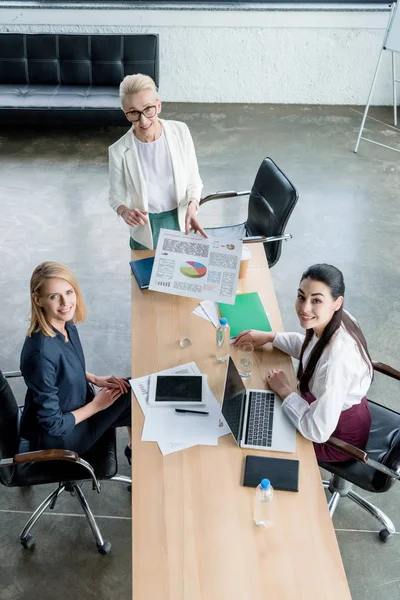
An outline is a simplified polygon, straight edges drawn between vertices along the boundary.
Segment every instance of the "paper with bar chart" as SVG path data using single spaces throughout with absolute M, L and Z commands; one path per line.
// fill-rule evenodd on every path
M 162 229 L 159 236 L 154 263 L 149 286 L 150 290 L 181 296 L 184 296 L 230 304 L 234 304 L 242 249 L 242 240 L 226 238 L 205 238 L 199 235 L 187 235 L 182 232 Z

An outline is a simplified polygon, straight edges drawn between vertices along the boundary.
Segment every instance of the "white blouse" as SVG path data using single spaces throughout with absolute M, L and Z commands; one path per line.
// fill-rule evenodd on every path
M 158 213 L 172 210 L 177 208 L 177 204 L 172 164 L 171 157 L 164 132 L 163 130 L 161 136 L 155 141 L 146 143 L 139 140 L 134 135 L 134 140 L 147 189 L 148 195 L 148 209 L 150 213 Z
M 286 415 L 303 436 L 317 443 L 326 442 L 335 430 L 342 412 L 359 403 L 366 394 L 370 386 L 372 378 L 372 366 L 370 370 L 361 355 L 355 341 L 342 325 L 334 335 L 330 342 L 321 355 L 309 384 L 309 390 L 316 399 L 310 406 L 297 392 L 291 393 L 283 402 L 282 407 Z M 298 359 L 305 336 L 298 333 L 277 333 L 273 345 L 282 351 Z M 315 333 L 303 355 L 303 369 L 307 362 L 311 352 L 318 340 Z

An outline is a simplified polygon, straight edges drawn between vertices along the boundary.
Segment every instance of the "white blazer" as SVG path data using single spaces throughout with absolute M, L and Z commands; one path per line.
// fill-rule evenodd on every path
M 133 137 L 133 127 L 109 148 L 109 203 L 116 212 L 120 205 L 147 211 L 148 207 L 148 197 L 146 184 Z M 171 158 L 178 209 L 178 217 L 181 230 L 185 230 L 185 216 L 188 203 L 192 199 L 199 202 L 203 185 L 199 174 L 196 156 L 192 138 L 186 124 L 182 122 L 161 120 Z M 140 226 L 130 227 L 130 235 L 136 241 L 149 248 L 153 248 L 153 238 L 150 223 Z

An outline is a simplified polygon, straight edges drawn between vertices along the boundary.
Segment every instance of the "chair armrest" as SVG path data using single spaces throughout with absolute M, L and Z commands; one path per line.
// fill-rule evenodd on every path
M 36 462 L 63 461 L 72 462 L 81 466 L 88 471 L 93 482 L 93 486 L 100 492 L 100 485 L 98 481 L 93 468 L 88 462 L 81 458 L 79 456 L 76 452 L 64 449 L 48 449 L 17 454 L 10 458 L 5 458 L 0 460 L 0 467 L 4 467 L 21 464 L 27 464 Z
M 293 234 L 287 233 L 281 235 L 275 236 L 265 237 L 267 236 L 250 236 L 243 238 L 242 239 L 243 244 L 256 243 L 268 243 L 291 239 Z
M 378 461 L 371 459 L 365 451 L 361 450 L 350 444 L 332 436 L 328 440 L 325 444 L 340 451 L 352 458 L 357 460 L 385 474 L 398 480 L 400 480 L 400 473 L 393 470 Z
M 397 370 L 390 366 L 380 362 L 372 361 L 372 363 L 374 370 L 381 373 L 400 381 L 400 371 Z
M 368 455 L 365 451 L 361 450 L 354 446 L 335 437 L 331 436 L 327 441 L 326 444 L 331 447 L 340 451 L 347 455 L 351 458 L 355 459 L 366 464 L 368 461 Z
M 58 460 L 64 460 L 72 462 L 77 462 L 79 459 L 79 455 L 75 452 L 70 450 L 58 449 L 50 449 L 46 450 L 34 451 L 18 454 L 13 457 L 13 464 L 21 464 L 35 462 L 44 462 Z
M 238 197 L 243 196 L 250 195 L 250 191 L 244 191 L 240 192 L 232 191 L 225 191 L 223 192 L 217 192 L 213 194 L 211 194 L 201 199 L 199 204 L 200 206 L 205 203 L 211 200 L 217 199 L 221 199 L 233 197 Z
M 3 372 L 4 377 L 7 379 L 12 378 L 21 377 L 22 375 L 21 371 L 14 371 L 10 372 Z

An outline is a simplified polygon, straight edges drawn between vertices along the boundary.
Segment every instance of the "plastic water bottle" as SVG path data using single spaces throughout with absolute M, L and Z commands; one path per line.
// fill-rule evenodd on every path
M 272 512 L 273 488 L 268 479 L 263 479 L 256 489 L 254 512 L 254 520 L 256 525 L 267 527 L 272 523 Z
M 216 357 L 219 362 L 223 362 L 228 360 L 230 355 L 230 328 L 226 318 L 221 318 L 218 326 L 216 330 Z

